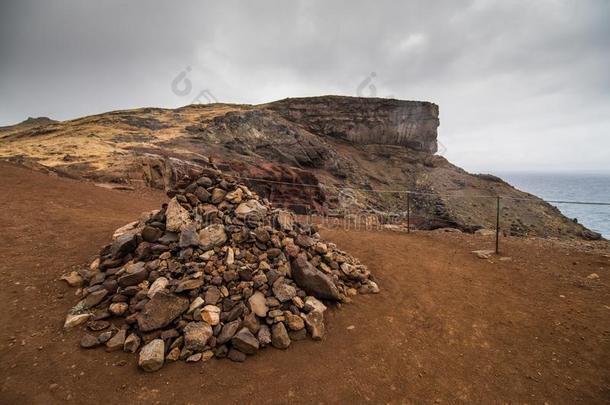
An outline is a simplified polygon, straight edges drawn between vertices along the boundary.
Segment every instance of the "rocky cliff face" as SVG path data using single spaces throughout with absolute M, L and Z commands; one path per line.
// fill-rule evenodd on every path
M 428 102 L 395 100 L 391 99 L 344 97 L 335 96 L 286 99 L 267 105 L 269 109 L 278 113 L 285 119 L 297 123 L 313 133 L 336 138 L 358 145 L 373 144 L 405 146 L 415 150 L 433 153 L 437 152 L 437 129 L 439 125 L 438 106 Z
M 96 182 L 107 187 L 122 188 L 151 187 L 168 190 L 180 180 L 192 176 L 211 159 L 225 171 L 240 177 L 248 186 L 278 205 L 284 205 L 298 212 L 324 212 L 338 215 L 379 214 L 402 215 L 407 209 L 406 194 L 397 191 L 413 191 L 409 201 L 414 224 L 420 228 L 456 227 L 468 231 L 494 227 L 496 213 L 495 196 L 503 195 L 502 226 L 506 234 L 596 238 L 595 234 L 565 217 L 555 208 L 535 197 L 517 190 L 496 177 L 471 175 L 434 154 L 437 148 L 438 107 L 433 103 L 409 101 L 326 96 L 311 98 L 288 99 L 262 105 L 193 105 L 173 110 L 153 108 L 114 112 L 62 122 L 30 122 L 0 129 L 0 157 L 35 169 Z

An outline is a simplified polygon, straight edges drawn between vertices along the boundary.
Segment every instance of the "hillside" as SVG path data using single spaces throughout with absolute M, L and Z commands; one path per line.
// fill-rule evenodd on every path
M 381 214 L 385 221 L 392 214 L 403 215 L 407 208 L 407 197 L 401 190 L 415 191 L 410 197 L 414 225 L 423 228 L 455 227 L 467 231 L 494 227 L 497 195 L 507 197 L 502 200 L 502 228 L 505 233 L 520 236 L 533 235 L 595 239 L 599 236 L 564 216 L 555 208 L 535 197 L 517 190 L 494 176 L 469 174 L 435 153 L 437 149 L 438 106 L 427 102 L 331 96 L 311 98 L 288 99 L 261 105 L 236 105 L 222 104 L 192 105 L 176 109 L 146 108 L 112 112 L 61 122 L 44 119 L 29 120 L 17 125 L 0 128 L 0 158 L 38 170 L 56 173 L 63 176 L 91 181 L 109 188 L 150 188 L 170 190 L 179 178 L 194 174 L 201 163 L 211 158 L 224 170 L 243 177 L 250 187 L 277 204 L 288 206 L 298 212 L 322 212 L 336 215 Z

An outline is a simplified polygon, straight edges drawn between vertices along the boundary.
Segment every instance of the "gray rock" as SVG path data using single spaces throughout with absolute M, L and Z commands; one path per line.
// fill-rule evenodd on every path
M 260 344 L 260 347 L 264 347 L 270 344 L 271 342 L 271 332 L 268 326 L 266 325 L 261 325 L 259 330 L 257 334 L 257 338 Z
M 134 333 L 132 333 L 126 338 L 124 343 L 123 350 L 126 352 L 135 353 L 139 347 L 141 342 L 139 336 Z
M 164 363 L 164 352 L 165 348 L 164 343 L 162 339 L 154 339 L 149 343 L 142 348 L 139 355 L 138 365 L 145 371 L 149 372 L 153 372 L 161 369 Z
M 296 296 L 296 288 L 286 283 L 283 278 L 277 280 L 273 285 L 272 289 L 275 297 L 281 302 L 285 302 L 291 300 Z
M 259 347 L 259 343 L 255 336 L 246 328 L 244 327 L 235 334 L 231 340 L 233 347 L 246 354 L 254 354 L 258 351 Z
M 217 345 L 221 345 L 229 341 L 235 334 L 238 330 L 240 326 L 240 320 L 235 320 L 224 325 L 221 330 L 217 338 Z
M 183 226 L 179 241 L 179 248 L 186 248 L 192 246 L 199 246 L 199 237 L 197 231 L 196 224 L 191 222 Z
M 163 245 L 168 245 L 179 241 L 179 233 L 173 232 L 166 232 L 160 239 L 159 237 L 158 243 L 162 244 Z
M 206 203 L 210 200 L 211 194 L 203 187 L 197 187 L 194 194 L 202 203 Z
M 255 313 L 251 312 L 245 316 L 244 317 L 242 324 L 242 326 L 248 328 L 252 334 L 257 334 L 260 328 L 260 323 Z
M 112 337 L 114 332 L 110 330 L 108 331 L 106 331 L 98 335 L 97 339 L 99 344 L 104 344 L 109 341 Z
M 295 244 L 296 244 L 301 247 L 305 248 L 309 248 L 314 245 L 314 240 L 310 237 L 304 234 L 299 234 L 295 239 Z
M 246 359 L 246 354 L 245 354 L 234 348 L 231 348 L 228 353 L 227 357 L 231 360 L 235 362 L 244 362 Z
M 196 352 L 200 352 L 204 350 L 206 346 L 207 341 L 213 334 L 212 327 L 205 322 L 190 322 L 184 329 L 184 349 Z
M 118 258 L 123 256 L 135 250 L 137 246 L 137 234 L 135 231 L 131 231 L 124 234 L 120 236 L 113 241 L 110 249 L 110 253 L 113 258 Z
M 109 351 L 113 351 L 122 350 L 126 339 L 126 331 L 125 329 L 121 329 L 109 340 L 106 343 L 106 350 Z
M 283 323 L 279 322 L 272 326 L 271 335 L 271 343 L 275 348 L 282 349 L 287 349 L 290 345 L 290 339 L 286 329 Z
M 161 229 L 151 226 L 145 226 L 142 230 L 141 234 L 142 238 L 144 241 L 152 243 L 157 242 L 158 239 L 163 235 L 163 231 Z
M 93 292 L 88 295 L 76 305 L 80 308 L 87 309 L 94 307 L 104 300 L 108 293 L 108 290 L 102 289 L 97 291 Z
M 136 285 L 147 279 L 148 273 L 144 262 L 137 262 L 137 263 L 126 265 L 124 274 L 117 280 L 119 285 L 124 288 L 130 286 Z
M 187 310 L 189 305 L 189 299 L 168 293 L 164 291 L 159 291 L 154 295 L 152 299 L 145 304 L 143 310 L 138 314 L 137 319 L 138 326 L 141 332 L 147 332 L 167 326 L 175 319 Z
M 214 224 L 205 228 L 199 232 L 199 244 L 201 249 L 205 251 L 214 248 L 214 247 L 223 245 L 226 241 L 227 237 L 224 226 L 220 224 Z
M 320 271 L 319 271 L 308 261 L 306 256 L 300 255 L 291 262 L 291 273 L 293 278 L 297 285 L 308 293 L 313 295 L 319 298 L 338 301 L 340 298 L 339 292 L 337 288 L 330 278 Z
M 303 340 L 307 338 L 307 332 L 305 328 L 304 328 L 297 331 L 289 331 L 289 336 L 292 342 L 293 341 L 298 341 Z

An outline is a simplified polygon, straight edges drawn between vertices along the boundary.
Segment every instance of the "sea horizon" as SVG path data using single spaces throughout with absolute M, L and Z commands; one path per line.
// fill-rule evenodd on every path
M 610 203 L 610 171 L 602 170 L 541 171 L 525 170 L 499 170 L 492 173 L 518 189 L 537 196 L 557 207 L 565 216 L 571 219 L 575 219 L 580 223 L 593 231 L 600 233 L 605 239 L 610 239 L 610 205 L 597 205 L 558 203 L 553 203 L 549 201 L 585 202 L 590 203 Z

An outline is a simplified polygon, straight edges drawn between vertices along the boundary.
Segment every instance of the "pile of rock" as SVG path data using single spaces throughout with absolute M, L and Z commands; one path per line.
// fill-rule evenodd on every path
M 266 201 L 211 166 L 195 181 L 169 193 L 171 200 L 159 210 L 144 214 L 142 218 L 117 230 L 112 243 L 103 248 L 89 268 L 67 274 L 63 277 L 70 285 L 80 287 L 81 301 L 70 310 L 65 322 L 67 328 L 86 323 L 89 332 L 81 340 L 81 347 L 89 348 L 105 345 L 107 350 L 122 350 L 134 353 L 139 350 L 139 365 L 146 371 L 159 370 L 166 361 L 185 360 L 189 362 L 202 361 L 215 357 L 241 361 L 268 345 L 284 350 L 294 341 L 306 338 L 321 339 L 324 335 L 324 301 L 347 302 L 358 293 L 377 293 L 378 289 L 367 268 L 350 255 L 337 249 L 334 244 L 321 241 L 315 225 L 298 223 L 290 212 L 272 209 Z

